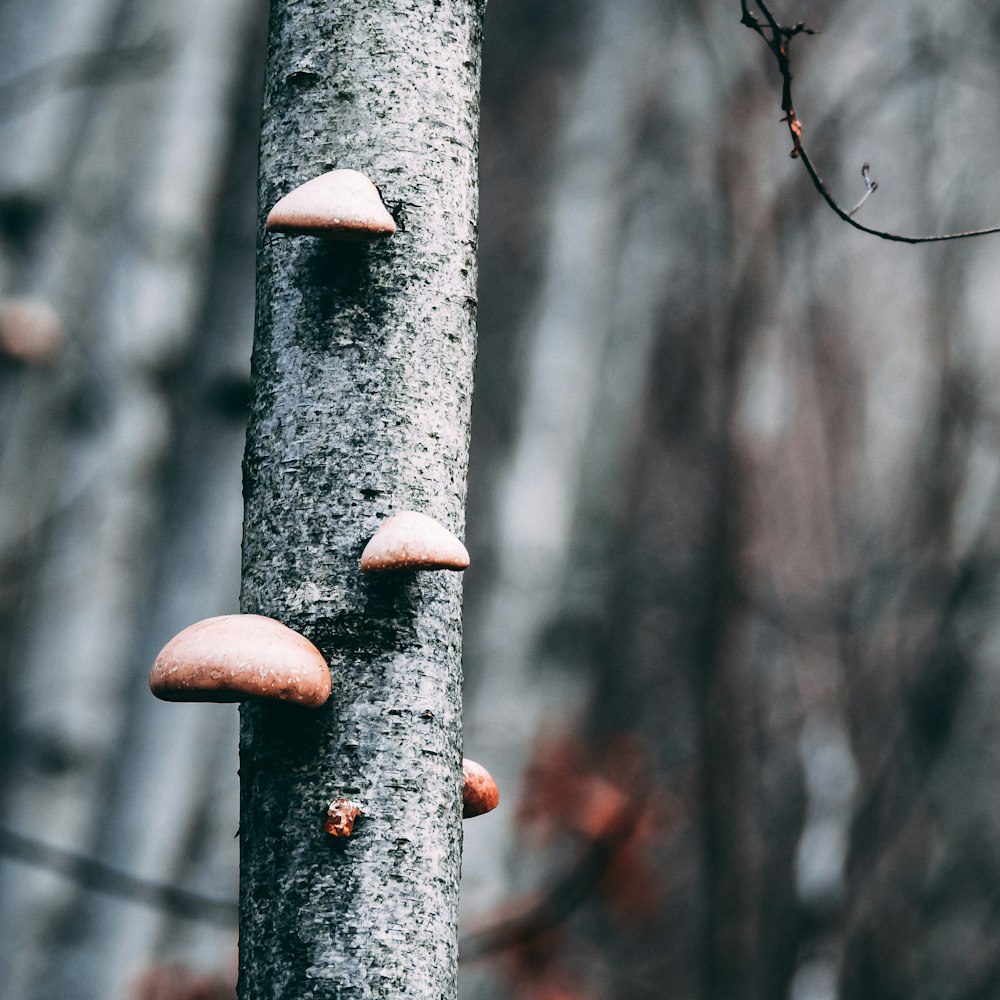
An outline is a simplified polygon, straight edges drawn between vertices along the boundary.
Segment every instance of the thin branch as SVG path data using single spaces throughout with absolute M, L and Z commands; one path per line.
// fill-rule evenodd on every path
M 170 41 L 166 37 L 155 36 L 141 43 L 117 48 L 57 57 L 0 84 L 0 121 L 13 117 L 56 93 L 80 88 L 104 86 L 128 79 L 142 79 L 157 75 L 165 69 L 172 55 Z
M 853 218 L 853 217 L 865 203 L 872 193 L 876 191 L 879 183 L 870 177 L 870 164 L 865 162 L 862 167 L 861 173 L 865 184 L 865 192 L 858 202 L 847 214 Z
M 816 33 L 801 23 L 786 27 L 777 21 L 763 0 L 753 0 L 764 18 L 764 23 L 749 9 L 747 0 L 741 0 L 741 23 L 760 35 L 775 58 L 782 81 L 782 121 L 787 123 L 792 142 L 791 156 L 801 160 L 815 188 L 827 204 L 841 220 L 858 230 L 888 241 L 916 244 L 948 241 L 1000 233 L 1000 226 L 960 232 L 932 235 L 908 236 L 868 227 L 856 221 L 853 216 L 877 186 L 867 175 L 867 169 L 863 173 L 868 187 L 862 200 L 850 211 L 843 209 L 832 196 L 815 167 L 802 141 L 803 127 L 795 112 L 792 91 L 792 77 L 789 50 L 790 42 L 796 35 Z
M 238 919 L 238 905 L 235 900 L 216 898 L 132 875 L 81 854 L 53 846 L 0 827 L 0 855 L 55 873 L 71 880 L 85 889 L 119 897 L 187 919 L 203 921 L 226 927 L 235 927 Z

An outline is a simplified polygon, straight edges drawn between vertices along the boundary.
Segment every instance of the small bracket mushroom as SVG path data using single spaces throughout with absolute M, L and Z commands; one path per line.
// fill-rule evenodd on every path
M 294 189 L 276 203 L 268 214 L 265 224 L 267 231 L 351 241 L 365 241 L 393 235 L 396 231 L 395 223 L 382 201 L 376 186 L 360 172 L 348 169 L 336 169 L 314 178 Z
M 331 801 L 327 811 L 324 827 L 326 833 L 336 838 L 348 838 L 352 833 L 356 819 L 364 814 L 357 804 L 346 798 L 339 798 Z
M 274 619 L 256 615 L 228 615 L 205 619 L 181 631 L 158 653 L 150 674 L 150 689 L 160 699 L 171 701 L 233 702 L 259 697 L 287 701 L 307 707 L 318 707 L 325 703 L 331 692 L 330 671 L 322 655 L 308 639 Z
M 432 518 L 417 512 L 407 511 L 393 515 L 382 524 L 363 550 L 360 562 L 360 569 L 367 573 L 394 570 L 464 570 L 470 563 L 468 551 L 458 538 Z
M 483 766 L 469 759 L 463 759 L 463 792 L 462 797 L 463 807 L 462 818 L 469 818 L 481 815 L 495 809 L 499 802 L 499 791 L 495 780 Z

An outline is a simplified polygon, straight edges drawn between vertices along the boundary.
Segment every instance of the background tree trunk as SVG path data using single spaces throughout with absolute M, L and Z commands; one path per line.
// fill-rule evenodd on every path
M 358 570 L 359 553 L 382 519 L 399 510 L 420 509 L 463 534 L 474 347 L 477 122 L 481 9 L 473 0 L 379 4 L 356 0 L 320 10 L 303 1 L 273 4 L 260 159 L 260 216 L 289 189 L 332 167 L 358 168 L 377 184 L 401 231 L 374 246 L 262 235 L 258 258 L 258 307 L 245 471 L 243 611 L 272 615 L 311 637 L 331 663 L 334 690 L 329 704 L 316 714 L 258 703 L 243 705 L 241 753 L 241 997 L 282 995 L 448 997 L 457 990 L 457 915 L 461 846 L 461 577 L 447 572 L 364 577 Z M 349 840 L 337 841 L 322 832 L 326 804 L 341 795 L 355 800 L 365 813 Z
M 238 405 L 249 357 L 252 297 L 221 290 L 246 285 L 253 259 L 252 185 L 242 184 L 250 93 L 254 133 L 259 121 L 260 7 L 241 2 L 150 4 L 45 0 L 36 6 L 0 6 L 0 283 L 3 295 L 34 295 L 55 305 L 67 324 L 66 350 L 50 367 L 0 365 L 0 649 L 4 822 L 17 831 L 154 881 L 173 881 L 215 897 L 233 896 L 236 813 L 236 710 L 202 705 L 180 714 L 149 696 L 149 661 L 168 635 L 205 614 L 237 610 L 240 500 L 238 458 L 244 439 L 244 406 Z M 0 868 L 0 963 L 5 997 L 125 997 L 152 954 L 185 954 L 188 963 L 212 969 L 229 965 L 235 943 L 231 926 L 200 926 L 34 867 L 9 862 Z

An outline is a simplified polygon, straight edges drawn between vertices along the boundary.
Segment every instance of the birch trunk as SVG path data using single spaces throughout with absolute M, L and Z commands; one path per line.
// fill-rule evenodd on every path
M 303 2 L 273 3 L 264 100 L 259 187 L 261 215 L 289 189 L 334 166 L 361 170 L 377 184 L 400 229 L 395 237 L 373 246 L 327 243 L 307 237 L 261 236 L 258 257 L 258 301 L 245 477 L 243 611 L 275 616 L 310 637 L 327 657 L 333 674 L 333 698 L 317 713 L 258 703 L 243 706 L 241 740 L 241 998 L 399 996 L 438 999 L 456 994 L 458 889 L 461 847 L 461 579 L 457 574 L 421 573 L 365 579 L 357 568 L 361 548 L 383 519 L 395 511 L 416 508 L 463 534 L 474 343 L 477 133 L 481 5 L 471 0 L 417 0 L 393 5 L 347 0 L 322 10 Z M 365 812 L 349 840 L 334 840 L 323 832 L 326 806 L 335 797 L 351 797 Z

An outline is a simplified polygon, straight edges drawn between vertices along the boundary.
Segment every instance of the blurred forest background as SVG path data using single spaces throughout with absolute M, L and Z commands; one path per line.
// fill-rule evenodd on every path
M 1000 565 L 1000 237 L 909 248 L 864 236 L 834 219 L 789 151 L 774 60 L 740 22 L 739 0 L 489 0 L 483 78 L 480 307 L 466 573 L 466 751 L 498 777 L 502 808 L 465 824 L 462 995 L 499 1000 L 974 1000 L 1000 997 L 1000 631 L 995 623 Z M 253 321 L 256 147 L 267 6 L 258 0 L 1 0 L 0 22 L 0 991 L 9 1000 L 188 1000 L 233 997 L 237 848 L 237 708 L 163 705 L 148 695 L 147 671 L 160 645 L 186 624 L 237 609 L 244 418 Z M 813 159 L 844 206 L 861 198 L 863 161 L 880 184 L 858 219 L 902 233 L 1000 224 L 1000 12 L 985 0 L 912 0 L 896 3 L 786 1 L 774 13 L 820 30 L 792 45 L 798 110 Z

